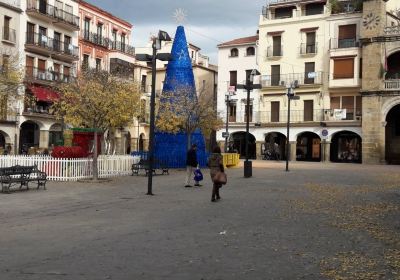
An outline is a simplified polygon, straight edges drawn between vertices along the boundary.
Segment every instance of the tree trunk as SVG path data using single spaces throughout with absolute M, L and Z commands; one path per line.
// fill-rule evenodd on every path
M 93 160 L 92 164 L 93 176 L 93 180 L 98 180 L 98 154 L 97 149 L 98 151 L 97 138 L 97 130 L 95 127 L 94 134 L 94 143 Z
M 188 151 L 191 147 L 191 134 L 190 130 L 187 130 L 186 135 L 187 133 L 187 149 Z

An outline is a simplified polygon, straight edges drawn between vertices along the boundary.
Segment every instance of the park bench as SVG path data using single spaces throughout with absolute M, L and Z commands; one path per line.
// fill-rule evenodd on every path
M 146 176 L 148 175 L 150 171 L 149 162 L 148 160 L 144 160 L 142 159 L 137 163 L 132 164 L 132 176 L 135 175 L 139 175 L 141 170 L 144 170 Z M 169 175 L 169 171 L 168 166 L 161 161 L 155 160 L 154 161 L 153 166 L 153 170 L 152 171 L 155 176 L 157 174 L 156 170 L 160 170 L 162 175 L 166 174 Z
M 17 165 L 15 166 L 3 168 L 0 168 L 0 181 L 2 188 L 2 192 L 6 192 L 9 193 L 11 187 L 16 185 L 20 185 L 20 189 L 25 185 L 28 191 L 29 188 L 29 182 L 33 182 L 37 184 L 37 190 L 41 185 L 46 190 L 47 174 L 39 170 L 36 165 L 32 166 L 21 166 Z

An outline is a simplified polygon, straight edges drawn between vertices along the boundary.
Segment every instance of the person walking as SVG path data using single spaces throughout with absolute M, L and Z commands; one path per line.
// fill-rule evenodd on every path
M 185 187 L 192 187 L 191 183 L 190 185 L 191 180 L 194 176 L 194 171 L 197 167 L 198 166 L 197 153 L 196 154 L 197 149 L 197 145 L 195 144 L 193 144 L 189 150 L 188 149 L 186 160 L 186 171 L 187 171 L 185 183 Z M 193 181 L 195 182 L 194 186 L 200 186 L 199 182 L 197 181 Z
M 213 153 L 210 156 L 208 161 L 208 165 L 210 169 L 210 175 L 213 183 L 212 196 L 211 201 L 214 202 L 221 199 L 220 195 L 219 190 L 222 186 L 222 184 L 214 180 L 215 175 L 219 172 L 224 172 L 223 159 L 222 155 L 221 154 L 221 150 L 218 146 L 213 149 Z

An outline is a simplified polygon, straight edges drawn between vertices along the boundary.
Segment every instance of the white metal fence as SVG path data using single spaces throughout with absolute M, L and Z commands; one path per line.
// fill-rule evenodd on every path
M 82 179 L 90 178 L 93 176 L 92 167 L 92 158 L 80 158 L 74 159 L 54 158 L 50 156 L 24 156 L 20 155 L 16 156 L 8 155 L 10 156 L 0 156 L 0 168 L 4 167 L 8 167 L 16 165 L 27 166 L 37 165 L 40 171 L 46 172 L 48 180 L 57 181 L 76 181 Z M 127 155 L 113 155 L 109 156 L 105 155 L 98 156 L 98 170 L 100 178 L 105 178 L 119 176 L 131 175 L 131 167 L 134 161 L 134 157 Z

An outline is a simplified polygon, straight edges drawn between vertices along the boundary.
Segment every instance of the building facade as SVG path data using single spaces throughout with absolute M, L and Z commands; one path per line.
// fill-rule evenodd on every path
M 52 103 L 60 97 L 54 87 L 60 83 L 67 83 L 73 81 L 77 73 L 77 64 L 79 59 L 78 38 L 78 32 L 80 28 L 78 12 L 78 2 L 71 0 L 60 1 L 56 0 L 28 0 L 21 3 L 21 7 L 24 11 L 20 24 L 19 39 L 21 43 L 20 50 L 23 55 L 22 61 L 25 72 L 24 84 L 25 88 L 25 99 L 20 111 L 18 149 L 19 153 L 31 153 L 45 149 L 52 145 L 56 145 L 62 143 L 62 124 L 55 118 L 51 109 Z
M 218 45 L 218 92 L 217 109 L 221 116 L 225 122 L 225 126 L 217 132 L 217 140 L 221 148 L 225 151 L 236 151 L 245 157 L 245 143 L 247 112 L 249 111 L 250 134 L 251 132 L 249 151 L 251 159 L 256 157 L 256 146 L 260 146 L 262 142 L 258 136 L 262 134 L 262 128 L 258 126 L 260 107 L 260 94 L 258 89 L 251 92 L 250 108 L 247 108 L 247 91 L 237 89 L 237 84 L 244 84 L 253 69 L 259 69 L 258 62 L 258 35 L 248 37 L 235 39 Z M 228 123 L 228 135 L 226 135 L 226 124 Z
M 299 100 L 291 100 L 290 120 L 291 124 L 289 142 L 289 160 L 310 161 L 362 162 L 362 105 L 360 92 L 362 75 L 362 50 L 359 42 L 362 17 L 362 7 L 355 5 L 355 1 L 341 1 L 337 7 L 327 1 L 285 1 L 275 0 L 270 2 L 263 10 L 259 25 L 259 62 L 262 87 L 260 101 L 259 122 L 264 129 L 262 135 L 258 135 L 259 141 L 264 141 L 265 149 L 276 150 L 284 159 L 287 133 L 286 126 L 288 115 L 288 88 L 294 87 L 293 91 Z M 257 153 L 261 154 L 263 150 L 258 149 Z
M 363 112 L 363 162 L 377 164 L 385 163 L 392 164 L 400 164 L 400 60 L 400 5 L 399 1 L 393 0 L 386 1 L 373 0 L 364 2 L 363 13 L 363 18 L 361 28 L 361 38 L 362 54 L 364 58 L 369 58 L 363 60 L 363 76 L 361 89 Z
M 79 34 L 80 60 L 80 71 L 89 68 L 107 71 L 118 78 L 131 80 L 140 83 L 143 95 L 141 104 L 145 110 L 146 106 L 146 94 L 148 87 L 147 71 L 150 70 L 145 63 L 137 62 L 135 58 L 135 49 L 132 45 L 132 24 L 120 18 L 115 16 L 104 10 L 85 1 L 79 1 L 79 10 L 80 22 L 82 27 Z M 148 144 L 139 142 L 140 135 L 144 133 L 140 125 L 141 123 L 145 125 L 147 121 L 145 111 L 139 110 L 141 112 L 129 127 L 110 129 L 107 139 L 110 149 L 107 153 L 125 154 L 137 149 L 140 145 Z
M 0 45 L 0 71 L 6 71 L 9 63 L 16 63 L 8 61 L 11 59 L 19 59 L 19 50 L 21 42 L 18 35 L 20 32 L 20 22 L 23 11 L 21 8 L 21 4 L 19 0 L 4 0 L 0 2 L 0 26 L 2 26 L 1 30 Z M 3 154 L 6 149 L 12 153 L 16 153 L 18 150 L 17 146 L 18 136 L 18 120 L 17 115 L 19 112 L 19 105 L 17 101 L 4 97 L 0 102 L 0 110 L 1 114 L 0 119 L 0 154 Z M 9 94 L 12 95 L 16 94 L 16 92 Z

